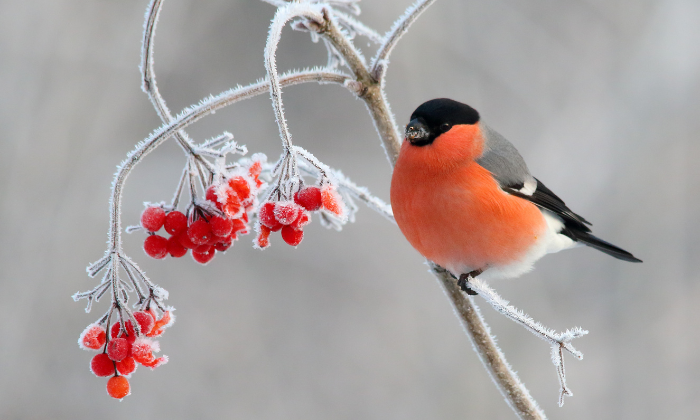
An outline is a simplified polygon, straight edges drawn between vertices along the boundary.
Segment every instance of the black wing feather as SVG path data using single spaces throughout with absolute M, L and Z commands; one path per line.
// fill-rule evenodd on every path
M 524 194 L 520 190 L 524 184 L 506 186 L 502 189 L 510 194 L 527 200 L 540 207 L 550 211 L 562 218 L 564 223 L 564 227 L 560 233 L 567 236 L 575 241 L 579 241 L 616 258 L 627 261 L 634 262 L 642 262 L 630 253 L 591 234 L 591 230 L 587 225 L 592 225 L 586 219 L 570 210 L 560 198 L 549 189 L 540 181 L 535 178 L 537 185 L 535 192 L 531 195 Z

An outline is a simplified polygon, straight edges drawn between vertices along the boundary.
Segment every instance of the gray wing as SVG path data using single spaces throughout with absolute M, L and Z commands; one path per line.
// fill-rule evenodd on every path
M 476 162 L 489 171 L 494 177 L 505 192 L 529 201 L 539 207 L 550 211 L 561 218 L 564 224 L 560 233 L 619 259 L 632 262 L 642 262 L 630 253 L 591 234 L 588 221 L 579 215 L 570 210 L 561 199 L 537 179 L 531 175 L 524 160 L 517 150 L 509 141 L 485 124 L 481 123 L 485 146 L 483 155 Z

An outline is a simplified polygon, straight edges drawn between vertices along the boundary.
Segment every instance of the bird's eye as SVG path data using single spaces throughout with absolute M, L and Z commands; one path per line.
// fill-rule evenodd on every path
M 443 132 L 445 132 L 449 130 L 451 126 L 450 125 L 449 123 L 443 123 L 442 125 L 441 123 L 440 130 Z

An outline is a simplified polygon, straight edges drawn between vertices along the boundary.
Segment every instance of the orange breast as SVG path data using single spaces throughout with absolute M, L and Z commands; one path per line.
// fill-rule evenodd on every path
M 392 179 L 391 190 L 391 202 L 396 220 L 402 232 L 415 249 L 427 258 L 451 270 L 467 268 L 475 269 L 506 265 L 515 262 L 521 258 L 544 231 L 546 224 L 540 210 L 530 202 L 510 195 L 501 190 L 489 172 L 471 159 L 463 160 L 447 170 L 437 170 L 435 166 L 425 161 L 424 148 L 433 146 L 416 147 L 404 142 Z

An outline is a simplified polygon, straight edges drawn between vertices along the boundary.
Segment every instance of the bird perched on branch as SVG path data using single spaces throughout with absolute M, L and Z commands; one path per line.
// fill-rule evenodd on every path
M 481 274 L 493 278 L 512 278 L 529 271 L 535 262 L 546 254 L 584 244 L 624 261 L 642 262 L 630 253 L 593 235 L 587 220 L 570 210 L 562 200 L 530 173 L 522 157 L 511 143 L 484 123 L 475 109 L 459 102 L 443 98 L 428 101 L 419 106 L 411 116 L 394 170 L 391 185 L 391 203 L 397 224 L 412 246 L 428 259 L 444 267 L 458 277 L 461 289 L 472 294 L 468 286 L 469 279 Z

